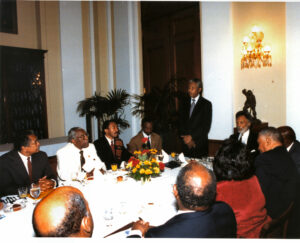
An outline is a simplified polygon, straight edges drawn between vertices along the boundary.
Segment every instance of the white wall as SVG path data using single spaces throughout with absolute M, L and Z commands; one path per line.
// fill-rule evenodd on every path
M 139 43 L 139 34 L 138 21 L 140 21 L 138 15 L 138 2 L 114 2 L 113 6 L 114 14 L 114 22 L 115 58 L 116 88 L 125 89 L 131 94 L 140 94 L 141 76 L 140 72 Z M 125 111 L 126 118 L 129 122 L 131 126 L 130 128 L 125 130 L 120 136 L 126 145 L 132 136 L 136 134 L 140 129 L 140 122 L 131 113 L 130 107 L 127 107 Z
M 77 103 L 85 98 L 84 91 L 84 80 L 83 57 L 82 48 L 83 50 L 82 39 L 82 29 L 81 6 L 81 1 L 66 1 L 64 2 L 60 2 L 60 24 L 61 46 L 62 68 L 63 99 L 64 105 L 65 135 L 69 129 L 75 126 L 85 128 L 85 119 L 80 117 L 78 113 L 76 113 Z
M 232 30 L 231 7 L 231 3 L 224 2 L 220 3 L 201 2 L 200 9 L 201 39 L 201 54 L 203 89 L 203 96 L 212 102 L 213 110 L 212 126 L 209 135 L 209 139 L 226 139 L 233 131 L 233 63 Z
M 300 64 L 299 60 L 300 54 L 300 13 L 300 3 L 295 3 L 287 2 L 286 5 L 286 69 L 286 118 L 287 124 L 293 128 L 296 133 L 298 141 L 300 138 L 300 110 L 299 112 L 300 97 L 299 93 L 300 89 Z

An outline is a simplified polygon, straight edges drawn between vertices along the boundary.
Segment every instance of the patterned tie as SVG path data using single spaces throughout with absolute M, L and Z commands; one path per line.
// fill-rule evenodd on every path
M 30 181 L 31 183 L 32 181 L 32 164 L 29 156 L 27 159 L 27 161 L 28 173 Z
M 82 170 L 82 168 L 85 163 L 85 159 L 83 155 L 83 151 L 82 150 L 78 153 L 80 153 L 80 157 L 81 167 Z
M 111 148 L 114 156 L 115 158 L 115 151 L 114 140 L 111 140 Z
M 150 140 L 150 136 L 148 136 L 147 145 L 148 149 L 152 148 L 151 147 Z
M 193 110 L 195 106 L 195 100 L 193 97 L 190 109 L 189 117 L 191 117 Z

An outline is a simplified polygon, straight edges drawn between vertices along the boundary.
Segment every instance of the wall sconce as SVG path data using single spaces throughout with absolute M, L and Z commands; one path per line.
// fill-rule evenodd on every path
M 266 67 L 270 67 L 272 66 L 272 62 L 271 49 L 269 46 L 264 46 L 262 42 L 264 37 L 264 33 L 256 26 L 254 26 L 251 33 L 250 32 L 249 36 L 245 36 L 243 40 L 242 52 L 241 65 L 241 69 L 248 68 L 261 68 L 261 66 Z

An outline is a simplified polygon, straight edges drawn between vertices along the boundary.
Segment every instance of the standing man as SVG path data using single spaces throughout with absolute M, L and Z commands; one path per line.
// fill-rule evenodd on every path
M 100 170 L 103 174 L 106 169 L 105 164 L 98 158 L 94 145 L 88 141 L 88 136 L 85 130 L 79 127 L 74 127 L 69 130 L 68 135 L 68 144 L 63 147 L 57 151 L 57 172 L 60 180 L 65 181 L 69 181 L 76 177 L 80 178 L 86 175 L 89 177 L 93 175 L 93 171 L 96 169 Z
M 202 97 L 202 93 L 203 85 L 201 80 L 197 79 L 193 79 L 189 81 L 188 93 L 190 97 L 183 105 L 181 115 L 182 118 L 180 124 L 180 134 L 182 139 L 183 145 L 183 151 L 186 157 L 190 157 L 199 158 L 208 155 L 208 133 L 210 129 L 212 118 L 212 106 L 211 102 Z
M 153 124 L 152 120 L 145 118 L 142 121 L 142 130 L 135 136 L 130 140 L 128 147 L 128 152 L 132 153 L 137 150 L 142 150 L 145 148 L 151 149 L 149 148 L 155 149 L 160 153 L 161 153 L 162 145 L 162 141 L 160 135 L 156 134 L 157 133 L 152 132 Z
M 14 142 L 14 150 L 11 151 L 5 154 L 0 157 L 0 164 L 1 168 L 0 173 L 0 195 L 7 195 L 18 194 L 18 187 L 30 187 L 31 183 L 39 183 L 42 192 L 52 188 L 56 186 L 57 182 L 56 176 L 51 167 L 49 163 L 47 154 L 39 150 L 40 144 L 36 136 L 32 130 L 28 130 L 17 136 Z
M 117 167 L 119 168 L 122 161 L 127 161 L 130 157 L 131 155 L 124 146 L 122 140 L 118 138 L 119 132 L 118 126 L 116 122 L 112 120 L 108 120 L 103 123 L 103 130 L 104 136 L 95 141 L 94 142 L 97 152 L 98 155 L 105 164 L 107 169 L 111 169 L 111 164 L 115 163 L 119 166 Z
M 237 141 L 239 141 L 246 145 L 246 148 L 252 153 L 258 153 L 258 151 L 257 134 L 255 133 L 250 129 L 251 125 L 251 117 L 248 112 L 240 111 L 236 113 L 236 123 L 237 133 L 230 135 L 230 139 Z
M 259 181 L 262 190 L 265 196 L 267 213 L 271 218 L 278 218 L 289 206 L 291 202 L 295 200 L 296 193 L 297 171 L 295 164 L 285 148 L 282 144 L 282 138 L 278 130 L 273 127 L 263 128 L 259 133 L 258 139 L 259 149 L 261 154 L 256 157 L 255 162 L 255 173 Z

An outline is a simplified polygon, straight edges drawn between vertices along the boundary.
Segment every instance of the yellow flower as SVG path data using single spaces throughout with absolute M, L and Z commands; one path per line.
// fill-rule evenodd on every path
M 145 171 L 142 167 L 139 172 L 140 174 L 144 174 L 145 172 Z
M 134 154 L 141 154 L 141 151 L 134 151 Z
M 132 168 L 132 162 L 129 162 L 126 167 L 127 168 Z
M 152 158 L 151 162 L 156 162 L 156 159 L 154 158 Z
M 142 162 L 140 160 L 139 165 L 142 165 Z
M 173 159 L 176 155 L 176 153 L 174 152 L 173 153 L 172 151 L 171 156 Z
M 150 162 L 147 160 L 145 160 L 144 163 L 144 165 L 150 165 Z
M 152 174 L 152 170 L 148 169 L 145 171 L 146 176 L 147 175 L 148 175 Z
M 139 169 L 140 167 L 139 163 L 137 166 L 136 164 L 136 168 Z
M 155 167 L 154 169 L 154 173 L 159 174 L 160 170 L 158 167 Z
M 137 169 L 135 167 L 133 170 L 132 168 L 132 173 L 136 173 Z

